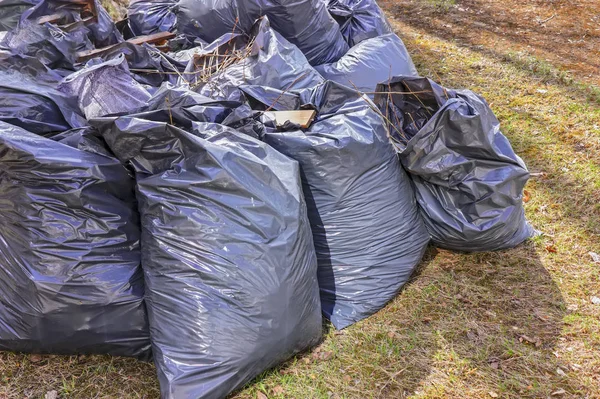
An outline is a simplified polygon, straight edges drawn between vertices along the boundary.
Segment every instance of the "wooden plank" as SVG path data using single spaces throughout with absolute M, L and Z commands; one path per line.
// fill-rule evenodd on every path
M 159 44 L 168 40 L 176 37 L 176 34 L 171 32 L 161 32 L 149 35 L 137 36 L 126 41 L 138 45 L 145 43 L 152 44 Z
M 59 13 L 55 13 L 57 14 L 52 14 L 43 16 L 39 18 L 38 17 L 37 23 L 40 25 L 47 23 L 55 24 L 65 17 L 65 14 Z
M 167 32 L 161 32 L 155 34 L 136 37 L 125 41 L 133 44 L 140 45 L 144 43 L 153 44 L 159 44 L 164 42 L 177 36 L 175 33 Z M 100 57 L 107 53 L 120 44 L 117 44 L 102 48 L 84 51 L 77 53 L 77 62 L 84 62 L 96 57 Z
M 303 128 L 308 128 L 315 118 L 318 113 L 314 110 L 295 110 L 291 111 L 270 111 L 265 113 L 273 117 L 274 117 L 277 127 L 283 127 L 288 121 L 297 125 Z

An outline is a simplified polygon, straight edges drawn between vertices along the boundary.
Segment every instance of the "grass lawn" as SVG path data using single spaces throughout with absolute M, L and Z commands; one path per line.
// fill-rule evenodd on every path
M 599 40 L 600 6 L 593 1 L 549 2 L 527 1 L 381 0 L 394 27 L 404 40 L 421 74 L 450 87 L 471 89 L 485 96 L 502 123 L 503 132 L 534 174 L 526 189 L 526 212 L 530 222 L 545 234 L 511 251 L 465 255 L 430 248 L 413 280 L 392 303 L 376 315 L 339 333 L 327 326 L 324 340 L 319 347 L 267 372 L 232 397 L 236 399 L 259 398 L 600 398 L 600 304 L 591 303 L 592 296 L 600 297 L 600 263 L 594 263 L 591 252 L 600 254 L 600 65 Z M 32 356 L 4 353 L 0 355 L 0 398 L 43 398 L 48 391 L 56 391 L 60 398 L 159 398 L 159 389 L 152 365 L 125 359 L 96 356 Z M 578 6 L 582 18 L 574 26 L 569 25 Z M 518 13 L 518 4 L 534 14 Z M 596 25 L 581 20 L 597 16 Z M 546 8 L 534 13 L 540 2 Z

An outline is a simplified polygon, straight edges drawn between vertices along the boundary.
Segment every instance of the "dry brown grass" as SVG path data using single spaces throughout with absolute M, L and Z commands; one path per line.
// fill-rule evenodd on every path
M 513 250 L 484 254 L 466 255 L 431 249 L 411 284 L 380 313 L 338 334 L 326 326 L 326 336 L 320 347 L 294 359 L 275 370 L 268 371 L 232 397 L 239 399 L 256 398 L 259 391 L 273 398 L 493 398 L 600 398 L 600 306 L 590 302 L 590 296 L 600 296 L 600 264 L 594 263 L 588 252 L 600 253 L 600 112 L 598 91 L 586 81 L 586 72 L 568 73 L 516 47 L 494 48 L 493 43 L 472 45 L 413 23 L 400 17 L 391 20 L 409 48 L 420 71 L 450 87 L 466 87 L 485 95 L 502 122 L 503 130 L 533 172 L 539 172 L 526 187 L 532 199 L 526 204 L 527 216 L 545 235 Z M 0 354 L 0 398 L 43 397 L 46 391 L 55 390 L 64 398 L 157 398 L 159 393 L 152 366 L 131 360 L 105 357 L 46 357 L 33 364 L 26 355 Z M 397 16 L 398 6 L 417 7 L 413 1 L 386 1 L 383 5 Z M 435 17 L 443 21 L 447 12 L 439 9 Z M 600 55 L 590 54 L 594 62 L 600 62 Z

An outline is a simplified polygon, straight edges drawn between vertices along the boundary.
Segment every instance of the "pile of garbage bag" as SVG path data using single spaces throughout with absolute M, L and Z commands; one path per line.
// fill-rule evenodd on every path
M 0 0 L 0 281 L 0 350 L 35 353 L 79 354 L 101 353 L 155 361 L 163 398 L 223 398 L 264 371 L 317 344 L 322 339 L 323 315 L 338 329 L 346 328 L 378 312 L 402 290 L 417 268 L 429 244 L 457 251 L 491 251 L 514 247 L 535 233 L 525 218 L 521 193 L 529 176 L 524 162 L 515 154 L 486 101 L 471 91 L 448 89 L 419 75 L 401 38 L 395 34 L 375 0 L 231 0 L 207 1 L 191 0 L 131 1 L 127 19 L 115 23 L 97 0 Z

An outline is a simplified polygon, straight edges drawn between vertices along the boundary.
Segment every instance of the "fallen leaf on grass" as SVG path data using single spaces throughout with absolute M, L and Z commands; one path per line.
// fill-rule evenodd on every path
M 33 354 L 29 356 L 29 361 L 32 363 L 40 363 L 38 362 L 42 361 L 42 356 L 38 354 Z
M 332 357 L 333 359 L 334 353 L 331 351 L 325 351 L 327 352 L 322 352 L 320 355 L 320 359 L 326 361 L 331 359 Z
M 591 256 L 593 262 L 596 263 L 600 263 L 600 254 L 593 252 L 590 251 L 588 254 Z
M 566 373 L 559 367 L 557 367 L 556 372 L 558 375 L 562 376 L 566 376 Z
M 531 195 L 529 191 L 528 190 L 524 190 L 523 195 L 523 202 L 526 203 L 530 201 L 531 197 Z
M 555 245 L 547 245 L 545 249 L 549 252 L 553 253 L 557 253 L 557 249 Z
M 600 298 L 595 296 L 592 296 L 591 299 L 591 301 L 593 304 L 600 305 Z
M 282 395 L 285 391 L 283 387 L 279 385 L 277 386 L 275 386 L 272 390 L 275 395 Z
M 262 392 L 258 392 L 257 395 L 257 399 L 268 399 L 268 396 Z
M 344 381 L 348 383 L 350 383 L 352 381 L 352 377 L 351 377 L 348 375 L 344 375 L 343 378 Z
M 499 396 L 498 394 L 492 391 L 491 391 L 488 393 L 490 397 L 494 398 L 498 398 Z
M 46 392 L 44 399 L 56 399 L 58 398 L 58 394 L 57 391 L 54 390 Z
M 563 395 L 567 392 L 563 389 L 560 389 L 556 391 L 551 393 L 551 396 L 556 396 Z

